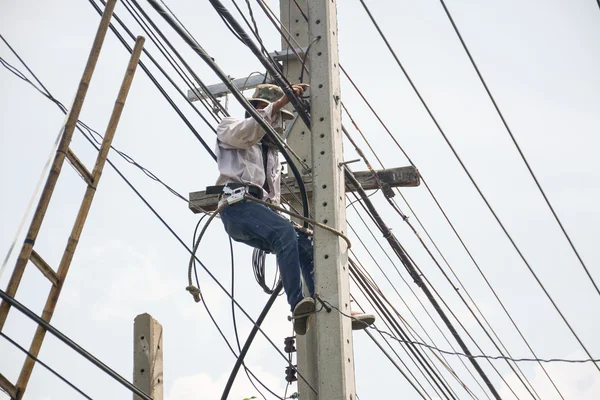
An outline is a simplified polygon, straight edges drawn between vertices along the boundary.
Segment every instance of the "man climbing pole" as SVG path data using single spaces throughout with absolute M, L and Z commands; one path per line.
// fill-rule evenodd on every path
M 314 290 L 314 273 L 312 240 L 304 231 L 295 228 L 293 223 L 265 205 L 250 201 L 243 200 L 225 206 L 220 212 L 225 229 L 232 239 L 276 255 L 282 282 L 293 315 L 294 329 L 298 335 L 304 335 L 308 329 L 311 316 L 315 311 Z M 217 127 L 217 139 L 216 154 L 220 175 L 216 183 L 232 190 L 244 187 L 247 194 L 276 205 L 280 203 L 280 189 L 281 167 L 276 146 L 254 118 L 250 117 L 247 112 L 245 120 L 232 117 L 225 117 Z M 279 86 L 267 84 L 258 86 L 252 98 L 248 99 L 265 121 L 271 125 L 277 133 L 282 134 L 285 120 L 293 119 L 293 114 L 282 108 L 290 102 Z M 374 322 L 374 316 L 353 313 L 353 328 L 362 329 Z M 308 84 L 296 84 L 291 86 L 295 95 L 301 97 Z M 220 196 L 220 205 L 227 204 L 227 193 L 223 192 Z M 305 297 L 303 293 L 301 276 L 303 277 L 309 296 Z

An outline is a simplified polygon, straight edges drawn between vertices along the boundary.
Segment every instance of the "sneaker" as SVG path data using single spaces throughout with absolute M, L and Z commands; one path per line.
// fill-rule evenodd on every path
M 313 313 L 314 313 L 316 308 L 314 299 L 310 297 L 306 297 L 298 303 L 295 307 L 293 311 L 293 318 L 294 330 L 297 335 L 305 335 L 309 328 L 309 323 Z
M 361 330 L 366 328 L 374 323 L 376 319 L 375 315 L 371 314 L 365 314 L 353 311 L 351 312 L 352 320 L 352 330 Z

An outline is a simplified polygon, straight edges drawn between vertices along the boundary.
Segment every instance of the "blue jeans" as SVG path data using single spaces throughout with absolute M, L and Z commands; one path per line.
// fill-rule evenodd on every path
M 266 206 L 250 201 L 245 200 L 226 206 L 220 213 L 226 231 L 230 236 L 234 240 L 265 251 L 276 254 L 279 269 L 284 289 L 286 293 L 288 302 L 292 310 L 303 297 L 301 275 L 303 276 L 310 295 L 314 296 L 314 281 L 313 248 L 311 239 L 305 234 L 295 229 L 291 222 Z

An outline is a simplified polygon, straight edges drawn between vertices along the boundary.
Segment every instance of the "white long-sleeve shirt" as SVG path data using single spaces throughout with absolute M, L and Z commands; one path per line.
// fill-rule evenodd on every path
M 262 149 L 259 143 L 265 134 L 265 132 L 254 118 L 239 119 L 232 117 L 225 117 L 217 127 L 217 139 L 216 150 L 217 162 L 220 174 L 215 184 L 220 185 L 228 183 L 238 183 L 251 184 L 262 188 L 265 181 L 265 173 Z M 267 154 L 266 182 L 269 189 L 268 194 L 263 188 L 263 200 L 268 200 L 275 204 L 280 204 L 280 183 L 281 167 L 279 162 L 277 149 L 269 148 Z M 265 120 L 277 131 L 281 134 L 283 127 L 281 113 L 272 116 L 273 103 L 261 110 L 257 110 Z

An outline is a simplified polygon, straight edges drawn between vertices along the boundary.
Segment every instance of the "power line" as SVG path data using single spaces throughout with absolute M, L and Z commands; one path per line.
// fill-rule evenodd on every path
M 403 212 L 402 212 L 393 199 L 394 192 L 388 192 L 384 190 L 384 196 L 393 209 L 401 216 L 403 220 L 410 228 L 437 267 L 457 294 L 481 328 L 496 348 L 502 353 L 502 351 L 466 300 L 458 290 L 422 238 Z M 503 347 L 506 349 L 504 345 L 495 332 L 479 308 L 450 265 L 447 260 L 433 241 L 432 241 L 438 252 L 471 301 L 474 305 Z M 363 152 L 347 131 L 344 128 L 344 132 L 354 147 L 357 153 L 363 160 L 373 175 L 377 177 L 376 173 Z M 523 380 L 519 373 L 524 375 L 517 365 L 518 373 L 509 362 L 509 366 L 524 386 L 526 390 L 533 394 Z M 351 120 L 355 128 L 368 143 L 364 135 L 343 103 L 342 107 Z M 410 205 L 401 193 L 398 191 L 405 202 L 410 208 Z M 421 225 L 425 232 L 428 234 L 427 230 Z M 501 378 L 505 381 L 501 374 L 497 371 Z M 375 153 L 369 144 L 371 151 Z M 377 158 L 381 165 L 381 160 L 377 157 Z M 531 385 L 526 377 L 527 382 Z M 379 185 L 381 188 L 381 181 Z
M 188 201 L 185 197 L 171 187 L 159 178 L 152 172 L 137 162 L 130 156 L 126 153 L 112 146 L 111 149 L 121 156 L 124 160 L 140 169 L 146 176 L 162 185 L 174 195 L 187 203 Z M 15 67 L 8 63 L 7 61 L 0 57 L 0 63 L 20 78 L 29 84 L 45 97 L 57 105 L 60 110 L 65 114 L 68 112 L 67 108 L 49 92 L 47 88 L 38 80 L 38 83 L 44 88 L 45 92 L 40 89 Z M 97 138 L 103 139 L 103 136 L 83 122 L 79 120 L 77 121 L 78 129 L 84 129 L 90 133 L 90 137 L 98 144 L 101 142 Z M 28 69 L 31 74 L 37 79 L 31 70 Z
M 374 173 L 374 172 L 368 161 L 364 155 L 364 154 L 352 139 L 347 131 L 344 128 L 344 133 L 345 133 L 347 137 L 351 142 L 354 146 L 358 153 L 364 160 L 367 165 L 372 172 Z M 265 8 L 263 6 L 263 10 L 265 10 L 265 11 L 271 20 L 282 36 L 288 43 L 289 44 L 291 45 L 281 31 L 281 30 L 275 23 Z M 494 344 L 497 348 L 499 348 L 498 347 L 489 334 L 485 328 L 479 321 L 473 312 L 472 310 L 471 312 L 478 321 L 480 325 L 484 330 L 490 339 Z M 358 131 L 360 132 L 364 139 L 364 136 L 356 124 L 356 122 L 354 121 L 346 108 L 342 102 L 342 104 L 343 108 L 345 109 L 349 116 L 352 122 L 355 126 Z M 425 247 L 433 258 L 436 262 L 437 264 L 437 262 L 429 250 L 428 250 L 426 245 L 425 244 L 416 232 L 410 223 L 409 224 L 413 231 L 421 241 L 421 242 Z M 527 391 L 528 390 L 529 392 L 529 388 L 525 384 L 522 379 L 515 370 L 515 373 L 524 385 Z M 464 299 L 463 300 L 461 295 L 461 298 L 465 304 L 470 310 L 470 308 Z M 489 324 L 485 318 L 486 317 L 482 315 L 485 321 Z M 389 199 L 387 200 L 391 202 L 389 203 L 392 205 L 394 205 Z M 402 195 L 401 193 L 402 198 L 406 201 L 406 199 Z M 406 216 L 404 216 L 404 219 L 407 223 Z M 377 156 L 376 153 L 375 155 L 380 162 L 381 164 L 381 162 Z M 259 3 L 262 7 L 262 3 L 260 0 Z M 441 268 L 438 262 L 437 266 Z M 448 266 L 452 271 L 452 268 L 448 265 Z M 508 365 L 512 368 L 513 368 L 510 364 Z M 373 149 L 369 146 L 373 152 Z M 422 225 L 421 223 L 422 228 L 425 229 Z M 431 238 L 427 232 L 427 235 Z M 447 261 L 446 260 L 446 264 L 448 264 Z M 445 261 L 445 257 L 441 256 L 444 258 Z M 502 375 L 499 376 L 502 378 Z M 439 249 L 438 247 L 438 251 L 439 253 Z M 456 278 L 456 274 L 454 274 L 455 276 Z M 477 308 L 478 310 L 479 312 L 479 308 Z M 525 379 L 527 380 L 526 376 Z M 283 27 L 284 29 L 286 28 L 284 27 Z M 375 175 L 376 177 L 378 176 L 376 175 Z M 368 140 L 367 143 L 368 145 Z M 412 207 L 411 210 L 412 212 Z M 454 273 L 453 270 L 452 272 Z M 448 278 L 447 275 L 446 277 Z M 462 287 L 462 282 L 461 285 Z M 281 23 L 280 24 L 281 26 Z M 365 139 L 366 141 L 366 138 Z M 409 160 L 410 162 L 410 159 Z M 409 206 L 410 208 L 410 205 Z M 413 212 L 414 214 L 414 211 Z M 437 246 L 436 247 L 437 249 Z M 443 273 L 443 270 L 442 271 Z M 464 286 L 463 287 L 464 289 Z M 472 298 L 471 299 L 472 301 Z
M 415 298 L 425 313 L 450 347 L 453 348 L 452 344 L 444 332 L 427 309 L 412 287 L 405 279 L 398 269 L 388 253 L 377 239 L 371 229 L 366 223 L 360 214 L 356 214 L 375 240 L 379 247 L 386 256 L 407 288 Z M 404 304 L 419 326 L 424 332 L 427 337 L 433 342 L 433 340 L 427 331 L 423 326 L 420 321 L 402 297 L 390 279 L 376 260 L 353 227 L 349 224 L 350 229 L 354 232 L 360 242 L 363 246 L 394 291 L 399 298 Z M 478 385 L 479 383 L 472 374 L 465 364 L 465 367 Z M 389 300 L 383 296 L 387 303 L 391 306 L 391 304 Z M 392 307 L 398 316 L 400 314 Z
M 439 0 L 459 39 L 485 90 L 509 135 L 535 183 L 564 235 L 596 291 L 600 296 L 600 289 L 594 280 L 592 276 L 563 225 L 548 198 L 532 169 L 509 126 L 506 120 L 481 73 L 468 48 L 444 1 L 445 0 Z
M 168 225 L 158 214 L 133 186 L 116 167 L 109 158 L 107 161 L 111 166 L 130 187 L 144 202 L 154 213 L 159 219 L 170 231 L 180 242 L 187 249 L 191 252 L 191 250 L 189 250 L 185 244 Z M 232 296 L 228 294 L 226 290 L 206 268 L 197 258 L 198 257 L 194 257 L 196 261 L 200 264 L 217 283 L 231 298 Z M 87 135 L 86 136 L 80 125 L 78 123 L 77 128 L 92 145 L 98 149 L 98 148 L 91 136 L 91 134 L 89 138 Z M 67 109 L 59 102 L 53 98 L 49 92 L 47 92 L 49 93 L 45 96 L 52 100 L 58 105 L 62 106 L 61 109 L 64 113 Z M 277 347 L 268 337 L 261 329 L 261 332 L 267 339 L 276 350 L 283 356 L 283 355 Z M 245 315 L 247 317 L 251 320 L 250 321 L 254 322 L 252 319 L 234 299 L 232 297 L 232 300 L 242 311 Z M 45 88 L 38 79 L 38 81 L 41 86 Z M 41 90 L 37 89 L 43 94 L 44 94 Z M 215 321 L 216 326 L 220 330 L 218 326 Z M 29 81 L 29 83 L 33 85 L 34 84 Z M 207 308 L 207 310 L 210 315 L 210 312 Z M 32 75 L 34 74 L 30 71 Z M 298 374 L 302 377 L 300 373 Z M 256 322 L 255 325 L 256 327 Z
M 355 187 L 372 216 L 376 221 L 378 227 L 388 242 L 403 264 L 407 269 L 417 285 L 421 288 L 432 305 L 465 353 L 470 354 L 468 348 L 454 327 L 441 308 L 429 289 L 424 283 L 413 264 L 409 259 L 394 235 L 384 222 L 357 180 L 347 166 L 345 166 L 346 172 L 346 176 Z M 470 361 L 496 399 L 501 399 L 494 386 L 474 358 Z
M 149 209 L 154 215 L 186 250 L 191 255 L 193 255 L 192 249 L 189 248 L 181 238 L 156 210 L 155 210 L 145 198 L 131 183 L 113 163 L 110 159 L 106 160 L 113 169 L 125 182 L 134 192 L 138 197 Z M 236 306 L 254 326 L 253 330 L 260 331 L 261 333 L 274 349 L 286 360 L 287 360 L 285 356 L 281 351 L 269 337 L 260 327 L 261 320 L 260 317 L 255 321 L 239 303 L 236 299 L 232 299 Z M 227 296 L 231 299 L 231 295 L 227 290 L 205 265 L 194 255 L 196 261 L 205 271 L 208 275 Z M 314 388 L 306 380 L 306 378 L 298 371 L 299 377 L 307 382 L 307 385 L 314 391 Z M 84 135 L 89 142 L 95 147 L 97 148 L 91 139 Z
M 344 128 L 344 133 L 345 133 L 347 137 L 351 142 L 354 146 L 360 156 L 362 157 L 369 168 L 375 175 L 377 178 L 377 176 L 374 171 L 370 164 L 366 158 L 364 154 L 352 139 L 347 131 Z M 355 121 L 353 120 L 351 116 L 350 117 L 351 119 L 357 129 L 358 129 L 358 126 L 357 126 Z M 276 26 L 282 35 L 282 36 L 285 40 L 285 37 L 282 33 L 280 29 Z M 412 228 L 414 233 L 418 236 L 418 235 L 414 229 L 415 228 Z M 493 343 L 494 342 L 490 335 L 488 333 L 488 338 L 489 336 Z M 529 388 L 523 383 L 526 389 L 529 390 Z M 421 241 L 427 250 L 427 246 Z M 521 381 L 522 381 L 521 377 L 517 374 L 517 375 Z M 465 306 L 466 304 L 468 308 L 469 307 L 467 303 L 465 301 Z M 485 332 L 485 328 L 480 324 L 484 330 Z M 264 11 L 267 13 L 268 17 L 269 15 L 267 12 L 267 10 Z M 345 108 L 347 113 L 347 109 L 344 107 L 344 110 Z M 272 19 L 270 20 L 273 22 L 274 22 Z M 428 253 L 431 255 L 431 252 Z M 259 0 L 259 4 L 261 3 Z M 435 262 L 435 258 L 433 258 L 434 260 Z M 476 315 L 475 318 L 477 318 Z M 501 377 L 503 376 L 501 375 L 500 375 Z M 288 43 L 289 45 L 289 40 Z M 464 303 L 464 298 L 463 301 Z M 472 310 L 471 312 L 473 313 Z M 263 8 L 264 10 L 264 7 Z M 420 237 L 419 238 L 420 240 Z M 436 262 L 437 264 L 437 261 Z M 439 267 L 439 264 L 438 265 Z M 487 331 L 486 332 L 487 334 Z M 512 369 L 512 366 L 511 367 Z M 516 374 L 516 371 L 515 372 Z
M 17 348 L 31 358 L 41 365 L 54 375 L 65 383 L 85 398 L 89 400 L 93 400 L 90 396 L 85 393 L 71 382 L 32 354 L 26 349 L 21 346 L 16 342 L 8 336 L 1 331 L 0 330 L 0 335 Z M 5 393 L 10 396 L 6 391 Z
M 501 355 L 497 356 L 491 356 L 482 354 L 480 355 L 469 355 L 462 353 L 443 350 L 435 346 L 420 342 L 413 342 L 410 344 L 413 344 L 424 347 L 449 355 L 453 355 L 468 358 L 476 358 L 492 360 L 508 360 L 516 363 L 521 362 L 531 362 L 554 363 L 572 363 L 576 364 L 581 363 L 600 363 L 600 359 L 571 359 L 553 358 L 549 359 L 533 358 L 514 358 Z M 406 343 L 406 341 L 398 338 L 388 332 L 383 331 L 375 327 L 371 328 L 395 340 L 402 343 Z
M 128 11 L 144 31 L 149 34 L 152 41 L 159 49 L 163 55 L 183 80 L 191 91 L 197 95 L 199 101 L 211 115 L 216 122 L 220 121 L 219 112 L 225 116 L 229 116 L 228 112 L 223 106 L 212 94 L 204 83 L 167 38 L 136 0 L 125 0 L 125 4 Z M 187 74 L 189 74 L 200 87 L 204 93 L 198 93 L 193 84 L 192 79 Z M 167 50 L 162 42 L 166 44 L 174 56 Z M 209 98 L 211 100 L 212 109 L 208 103 Z M 180 63 L 175 60 L 176 56 Z M 182 68 L 179 63 L 183 64 Z M 187 72 L 183 71 L 184 67 Z M 152 30 L 156 31 L 156 35 Z M 144 19 L 148 22 L 147 24 Z
M 0 290 L 0 297 L 6 302 L 43 328 L 94 365 L 132 392 L 143 399 L 148 400 L 152 400 L 151 398 L 120 375 L 104 364 L 91 354 L 47 322 L 2 290 Z
M 399 315 L 397 311 L 389 302 L 381 292 L 379 288 L 374 284 L 365 279 L 364 273 L 362 276 L 366 285 L 369 285 L 378 299 L 380 297 L 388 303 L 401 322 L 407 329 L 407 331 L 411 332 L 411 336 L 417 338 L 422 341 L 420 337 L 412 327 Z M 472 399 L 477 400 L 473 392 L 458 376 L 454 369 L 450 367 L 444 355 L 432 352 L 432 355 L 436 357 L 438 360 L 455 379 L 465 391 L 469 394 Z M 371 293 L 372 292 L 366 293 L 366 286 L 357 278 L 357 274 L 353 272 L 351 276 L 352 280 L 357 286 L 372 308 L 376 309 Z M 475 378 L 462 359 L 461 358 L 461 363 L 473 378 L 476 383 L 487 397 L 489 400 L 489 396 L 484 390 L 480 383 Z M 394 353 L 400 359 L 398 355 L 385 336 L 378 332 L 380 336 L 388 345 Z M 380 316 L 380 320 L 390 329 L 390 325 L 386 319 L 387 318 L 378 312 L 376 313 Z M 358 302 L 355 296 L 352 296 L 352 299 L 362 312 L 364 310 Z M 356 260 L 355 264 L 359 264 L 359 260 Z M 366 333 L 370 333 L 367 329 Z M 397 319 L 392 316 L 392 318 Z
M 418 173 L 426 189 L 431 196 L 442 215 L 475 267 L 492 293 L 507 317 L 523 341 L 534 357 L 538 357 L 529 342 L 525 337 L 489 280 L 456 228 L 453 223 L 426 181 L 425 177 Z M 414 164 L 394 137 L 390 130 L 352 79 L 341 64 L 340 69 L 374 115 L 384 129 L 407 158 L 414 167 Z M 439 250 L 438 246 L 422 223 L 420 219 L 407 200 L 398 189 L 397 191 L 400 195 L 423 230 L 443 258 L 445 258 Z M 560 396 L 564 399 L 560 391 L 547 371 L 544 365 L 540 363 L 539 365 L 549 380 Z M 376 155 L 363 134 L 363 138 L 372 151 Z M 380 166 L 384 167 L 380 160 Z
M 408 377 L 406 374 L 393 359 L 389 354 L 381 345 L 379 342 L 377 342 L 370 332 L 366 331 L 367 334 L 376 345 L 384 354 L 390 361 L 394 366 L 403 376 L 421 397 L 421 398 L 425 399 L 425 396 L 415 385 Z
M 376 29 L 384 41 L 387 47 L 421 102 L 424 107 L 456 158 L 489 210 L 492 214 L 506 236 L 548 299 L 572 334 L 590 359 L 594 359 L 579 337 L 541 281 L 525 257 L 508 231 L 477 184 L 469 171 L 456 151 L 426 103 L 402 64 L 395 53 L 386 37 L 363 0 L 359 0 L 364 8 Z M 595 364 L 596 369 L 600 372 L 600 366 Z
M 197 131 L 193 125 L 186 117 L 170 96 L 166 92 L 150 71 L 142 61 L 138 61 L 140 66 L 164 97 L 178 115 L 215 161 L 216 160 L 216 156 L 211 148 L 204 140 Z M 176 89 L 181 96 L 185 98 L 188 103 L 199 115 L 207 125 L 211 129 L 215 132 L 215 128 L 209 123 L 205 116 L 200 113 L 191 103 L 187 97 L 150 54 L 146 49 L 143 49 L 144 54 L 149 57 L 156 67 L 157 67 Z M 131 53 L 132 49 L 131 47 L 117 30 L 115 26 L 111 23 L 110 28 L 127 50 Z M 134 36 L 130 30 L 123 24 L 118 16 L 113 13 L 113 17 L 133 39 Z M 102 15 L 102 11 L 98 5 L 93 0 L 89 0 L 90 4 L 94 7 L 99 14 Z M 103 4 L 104 4 L 104 0 L 100 0 Z
M 390 311 L 384 306 L 380 298 L 375 295 L 371 286 L 367 284 L 364 275 L 359 274 L 355 264 L 353 260 L 349 259 L 349 266 L 350 272 L 357 280 L 360 286 L 362 286 L 376 305 L 379 310 L 381 315 L 388 320 L 394 331 L 401 337 L 408 338 L 408 334 L 402 328 L 396 319 L 392 315 Z M 451 398 L 456 400 L 455 394 L 443 377 L 434 370 L 432 364 L 424 358 L 424 356 L 416 346 L 407 346 L 407 348 L 417 359 L 440 392 L 439 392 L 432 386 L 439 396 L 442 396 L 447 399 Z
M 162 15 L 192 48 L 221 78 L 246 109 L 259 123 L 273 139 L 276 144 L 280 144 L 275 134 L 272 129 L 263 121 L 254 108 L 250 106 L 242 95 L 231 84 L 226 77 L 214 62 L 191 36 L 171 19 L 173 18 L 167 15 L 158 3 L 151 1 L 151 5 Z M 272 302 L 268 302 L 258 321 L 254 322 L 246 312 L 239 305 L 236 301 L 232 299 L 235 303 L 254 324 L 251 334 L 248 339 L 245 346 L 250 344 L 254 335 L 260 330 L 267 339 L 277 350 L 281 355 L 285 358 L 281 352 L 260 328 L 260 324 L 266 315 Z M 287 159 L 290 167 L 299 180 L 300 190 L 304 200 L 303 204 L 305 216 L 308 208 L 305 188 L 297 170 L 291 160 Z M 220 287 L 226 293 L 226 289 L 222 286 L 204 265 L 200 264 Z M 280 145 L 280 150 L 285 157 L 288 157 L 284 147 Z M 239 362 L 244 359 L 241 354 L 237 361 Z M 298 375 L 305 381 L 304 377 L 298 371 Z M 314 388 L 307 382 L 308 386 L 314 391 Z M 187 248 L 183 242 L 176 236 L 181 243 Z M 173 234 L 175 233 L 166 225 Z M 148 206 L 150 205 L 142 198 Z M 160 219 L 165 222 L 155 213 Z
M 233 240 L 229 237 L 229 241 L 231 264 L 231 291 L 232 299 L 235 298 L 235 261 L 233 247 Z M 241 346 L 237 327 L 237 323 L 235 313 L 235 305 L 233 301 L 231 303 L 231 311 L 235 337 L 238 350 L 238 353 L 241 352 Z M 252 380 L 249 375 L 247 366 L 243 362 L 243 366 L 248 379 L 264 400 L 266 399 L 262 392 L 258 389 Z M 264 384 L 260 383 L 264 388 Z M 272 394 L 276 395 L 273 391 Z
M 265 131 L 269 138 L 272 139 L 288 163 L 290 169 L 298 182 L 303 204 L 303 213 L 305 217 L 309 215 L 308 208 L 308 199 L 305 186 L 300 173 L 290 157 L 277 133 L 273 129 L 261 116 L 242 94 L 229 80 L 227 76 L 197 42 L 192 38 L 169 16 L 164 13 L 164 9 L 154 0 L 149 0 L 150 4 L 159 12 L 172 27 L 192 49 L 218 76 L 244 108 L 257 122 Z M 298 112 L 310 127 L 310 119 L 299 99 L 295 95 L 289 86 L 284 85 L 283 79 L 276 69 L 270 65 L 268 61 L 264 58 L 251 40 L 235 20 L 217 0 L 210 0 L 217 11 L 225 17 L 242 35 L 246 43 L 253 51 L 267 69 L 282 88 Z

